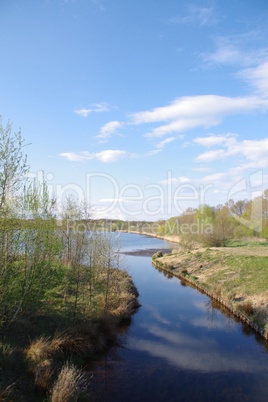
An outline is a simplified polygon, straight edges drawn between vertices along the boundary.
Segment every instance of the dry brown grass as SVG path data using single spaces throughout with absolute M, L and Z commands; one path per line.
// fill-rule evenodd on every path
M 49 338 L 47 338 L 43 336 L 40 337 L 36 339 L 37 340 L 32 341 L 28 348 L 27 348 L 25 353 L 27 359 L 34 363 L 37 363 L 47 358 L 49 354 L 50 342 Z
M 72 328 L 61 333 L 56 333 L 52 339 L 42 336 L 32 342 L 25 351 L 26 358 L 31 362 L 35 385 L 39 389 L 45 391 L 49 390 L 55 377 L 56 372 L 66 359 L 74 355 L 83 356 L 89 356 L 93 353 L 103 352 L 110 342 L 114 342 L 116 335 L 116 321 L 113 316 L 104 316 L 97 319 L 81 323 Z M 72 366 L 63 366 L 62 373 L 59 377 L 60 384 L 64 384 L 64 381 L 72 375 L 76 382 L 80 378 Z M 57 385 L 55 396 L 59 394 L 62 385 Z M 65 402 L 65 399 L 60 400 Z
M 76 402 L 81 394 L 85 393 L 87 389 L 88 385 L 88 381 L 84 374 L 74 366 L 67 364 L 63 366 L 56 382 L 52 390 L 51 397 L 51 402 Z
M 104 316 L 100 316 L 95 320 L 88 322 L 83 322 L 78 325 L 70 332 L 70 336 L 76 339 L 77 336 L 81 336 L 83 338 L 84 342 L 87 347 L 89 352 L 102 352 L 106 348 L 109 343 L 114 341 L 116 337 L 116 323 L 114 317 L 108 315 Z
M 50 345 L 50 349 L 52 354 L 63 353 L 68 354 L 73 353 L 79 355 L 83 355 L 89 352 L 93 351 L 93 346 L 91 341 L 89 337 L 85 334 L 76 332 L 72 334 L 67 333 L 57 334 L 52 340 Z
M 50 385 L 51 385 L 52 379 L 56 369 L 56 365 L 54 361 L 51 359 L 46 359 L 42 361 L 35 365 L 33 369 L 35 386 L 45 391 L 45 390 L 49 389 Z
M 139 305 L 137 302 L 136 296 L 134 294 L 124 291 L 126 292 L 122 292 L 117 296 L 118 300 L 115 307 L 111 312 L 114 316 L 120 319 L 121 319 L 129 317 L 131 311 L 132 315 Z
M 0 402 L 11 402 L 14 400 L 11 398 L 11 394 L 15 385 L 16 384 L 12 384 L 4 388 L 0 387 Z
M 34 363 L 38 363 L 45 360 L 49 358 L 55 358 L 61 355 L 73 353 L 76 354 L 81 355 L 93 350 L 93 346 L 90 340 L 89 336 L 83 334 L 75 333 L 70 334 L 66 332 L 62 332 L 64 333 L 56 334 L 51 340 L 48 338 L 42 336 L 32 342 L 26 350 L 26 355 L 27 359 Z

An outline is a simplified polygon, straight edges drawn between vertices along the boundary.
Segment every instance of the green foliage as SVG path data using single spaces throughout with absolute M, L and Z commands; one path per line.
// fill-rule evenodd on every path
M 3 127 L 1 115 L 0 117 L 0 211 L 1 215 L 11 208 L 14 202 L 14 197 L 20 189 L 22 185 L 29 168 L 27 164 L 27 157 L 23 154 L 24 141 L 21 136 L 21 132 L 15 133 L 12 132 L 12 125 L 9 121 L 5 127 Z
M 201 205 L 195 212 L 195 219 L 196 221 L 200 221 L 204 223 L 213 223 L 215 219 L 215 212 L 214 208 L 209 206 L 210 205 L 203 204 L 205 205 Z
M 9 324 L 24 315 L 45 314 L 53 313 L 62 314 L 72 318 L 83 317 L 102 311 L 109 311 L 111 299 L 114 309 L 116 304 L 115 299 L 116 290 L 114 289 L 116 278 L 113 270 L 119 267 L 120 257 L 117 244 L 113 244 L 108 234 L 97 233 L 93 235 L 87 231 L 83 222 L 89 219 L 88 209 L 86 205 L 78 202 L 71 196 L 66 197 L 61 208 L 62 212 L 61 222 L 56 221 L 54 214 L 55 200 L 51 199 L 44 178 L 40 183 L 36 180 L 26 182 L 23 176 L 27 171 L 26 157 L 23 153 L 23 140 L 20 132 L 13 135 L 11 123 L 5 129 L 0 125 L 1 138 L 0 143 L 0 202 L 1 206 L 0 227 L 0 324 Z
M 163 256 L 163 255 L 162 251 L 159 251 L 155 253 L 152 257 L 153 259 L 158 258 L 164 257 Z

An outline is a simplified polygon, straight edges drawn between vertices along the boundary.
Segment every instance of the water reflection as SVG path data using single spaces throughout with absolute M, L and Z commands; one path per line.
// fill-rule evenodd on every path
M 174 277 L 175 276 L 170 273 L 159 268 L 154 266 L 155 269 L 166 278 L 169 279 L 173 279 Z
M 170 364 L 180 369 L 184 369 L 201 372 L 224 372 L 237 371 L 245 373 L 256 373 L 262 371 L 262 368 L 257 361 L 249 361 L 246 356 L 241 356 L 233 355 L 232 351 L 222 353 L 221 349 L 217 341 L 207 337 L 199 339 L 188 334 L 179 333 L 172 330 L 164 329 L 156 325 L 148 325 L 144 326 L 153 337 L 158 339 L 132 339 L 130 345 L 133 349 L 146 352 L 155 357 L 160 357 Z
M 265 342 L 247 326 L 235 318 L 218 304 L 177 278 L 153 268 L 150 257 L 137 257 L 133 255 L 128 257 L 130 272 L 140 292 L 140 301 L 142 306 L 132 320 L 132 324 L 120 335 L 121 343 L 108 354 L 99 368 L 100 372 L 94 380 L 100 401 L 105 402 L 138 402 L 147 400 L 157 402 L 193 402 L 230 402 L 266 402 L 268 391 L 268 355 L 265 348 Z M 139 249 L 138 235 L 135 239 L 135 249 Z M 148 247 L 154 248 L 153 239 Z M 131 246 L 128 242 L 128 249 L 131 250 Z
M 235 331 L 235 322 L 231 315 L 222 315 L 220 305 L 211 299 L 208 299 L 204 301 L 195 301 L 194 304 L 196 308 L 200 310 L 205 312 L 206 314 L 191 320 L 190 321 L 192 326 L 203 327 L 209 329 L 223 329 L 228 330 L 229 333 Z
M 143 305 L 143 307 L 146 311 L 147 310 L 151 317 L 152 317 L 157 321 L 160 323 L 165 324 L 170 324 L 170 321 L 165 317 L 161 315 L 157 308 L 151 305 Z

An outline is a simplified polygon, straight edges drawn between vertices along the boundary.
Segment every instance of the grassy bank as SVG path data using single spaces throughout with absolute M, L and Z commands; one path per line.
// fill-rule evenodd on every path
M 100 300 L 101 292 L 97 296 L 96 303 L 103 304 L 103 309 L 99 308 L 94 314 L 85 318 L 80 317 L 75 319 L 60 314 L 56 315 L 54 311 L 40 315 L 24 316 L 2 329 L 0 337 L 0 368 L 1 372 L 0 385 L 0 401 L 43 402 L 57 402 L 90 401 L 95 400 L 90 393 L 90 367 L 108 347 L 116 341 L 117 335 L 122 323 L 129 319 L 138 307 L 138 293 L 130 277 L 125 271 L 113 270 L 110 275 L 115 287 L 115 293 L 109 293 L 109 309 L 105 309 L 106 295 L 102 294 L 102 301 Z M 94 304 L 94 300 L 90 301 Z
M 162 256 L 160 252 L 155 254 L 152 259 L 155 266 L 189 282 L 213 298 L 226 307 L 237 316 L 250 325 L 268 340 L 268 246 L 264 243 L 252 246 L 247 245 L 243 246 L 240 242 L 240 247 L 206 248 L 201 248 L 191 251 L 174 253 Z

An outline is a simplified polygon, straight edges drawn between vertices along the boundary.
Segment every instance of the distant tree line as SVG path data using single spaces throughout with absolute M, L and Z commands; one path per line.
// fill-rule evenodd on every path
M 262 195 L 251 200 L 241 200 L 235 201 L 231 200 L 224 205 L 219 205 L 215 207 L 207 205 L 202 205 L 195 209 L 189 208 L 179 216 L 160 223 L 156 233 L 159 235 L 175 235 L 180 237 L 183 244 L 188 245 L 192 242 L 197 242 L 207 246 L 227 246 L 229 239 L 237 239 L 255 237 L 268 239 L 268 188 Z

